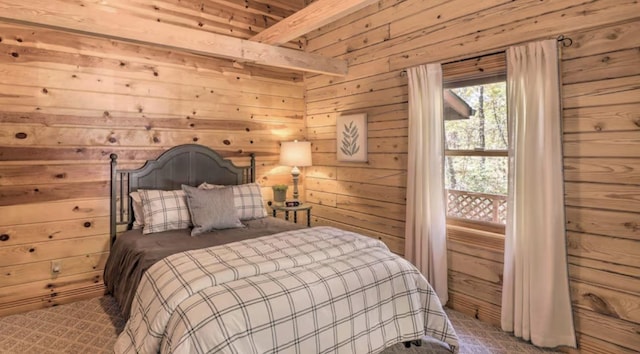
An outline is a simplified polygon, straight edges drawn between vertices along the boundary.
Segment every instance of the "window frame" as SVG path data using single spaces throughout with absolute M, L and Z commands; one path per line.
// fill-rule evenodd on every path
M 507 76 L 506 69 L 506 52 L 499 52 L 474 58 L 443 64 L 442 68 L 443 90 L 461 87 L 480 85 L 502 81 L 506 81 Z M 456 238 L 460 237 L 468 242 L 480 235 L 485 235 L 485 241 L 492 243 L 496 237 L 504 239 L 506 225 L 498 223 L 469 219 L 448 215 L 448 205 L 446 219 L 449 237 L 453 236 L 448 227 L 454 225 Z M 508 158 L 508 147 L 504 150 L 481 149 L 467 150 L 448 149 L 446 142 L 446 131 L 443 126 L 444 159 L 449 156 L 491 157 L 503 157 Z

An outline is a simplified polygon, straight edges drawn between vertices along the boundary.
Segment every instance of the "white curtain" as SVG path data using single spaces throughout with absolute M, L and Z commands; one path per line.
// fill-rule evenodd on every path
M 561 118 L 557 44 L 554 39 L 511 48 L 507 52 L 507 104 L 509 112 L 509 167 L 510 171 L 509 184 L 508 212 L 507 216 L 501 322 L 503 330 L 513 332 L 517 336 L 543 347 L 566 345 L 572 347 L 576 345 L 569 288 L 566 255 L 564 197 L 562 167 Z
M 408 69 L 409 95 L 409 134 L 407 200 L 406 209 L 405 257 L 417 267 L 431 284 L 443 305 L 448 301 L 447 271 L 446 224 L 443 178 L 444 149 L 443 144 L 443 101 L 442 72 L 440 64 L 428 64 Z

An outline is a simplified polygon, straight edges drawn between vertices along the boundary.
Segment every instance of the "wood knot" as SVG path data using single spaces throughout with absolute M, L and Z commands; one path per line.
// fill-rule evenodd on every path
M 15 137 L 18 139 L 26 139 L 28 135 L 26 133 L 22 132 L 19 132 L 15 134 Z
M 624 222 L 624 227 L 630 229 L 634 231 L 634 232 L 638 230 L 638 224 L 635 222 L 626 222 L 625 224 Z
M 60 174 L 56 174 L 54 177 L 58 179 L 62 179 L 66 178 L 67 174 L 65 173 L 58 173 Z
M 586 300 L 590 302 L 594 310 L 595 310 L 599 313 L 611 316 L 616 318 L 620 318 L 618 314 L 615 311 L 604 299 L 597 295 L 592 293 L 587 293 L 583 295 Z
M 4 234 L 0 235 L 0 241 L 4 242 L 9 240 L 10 238 L 11 237 L 7 234 Z
M 35 248 L 30 248 L 28 251 L 31 253 L 35 252 Z
M 12 57 L 17 58 L 19 57 L 19 54 L 16 52 L 12 52 L 11 55 Z
M 602 126 L 598 124 L 594 126 L 594 130 L 599 132 L 602 131 Z
M 87 228 L 91 227 L 92 223 L 90 222 L 86 222 L 83 224 L 85 228 Z
M 223 144 L 228 145 L 232 144 L 231 143 L 229 140 L 225 139 L 224 141 L 223 139 Z
M 193 137 L 192 141 L 195 142 L 196 142 L 200 139 L 197 137 Z
M 154 136 L 152 140 L 153 140 L 154 143 L 159 143 L 160 141 L 160 139 L 156 136 Z
M 75 211 L 79 211 L 80 210 L 79 206 L 76 206 L 71 210 Z
M 117 141 L 118 140 L 114 137 L 109 137 L 108 140 L 110 143 L 116 143 Z
M 48 94 L 48 89 L 47 88 L 43 88 L 42 91 L 44 94 Z

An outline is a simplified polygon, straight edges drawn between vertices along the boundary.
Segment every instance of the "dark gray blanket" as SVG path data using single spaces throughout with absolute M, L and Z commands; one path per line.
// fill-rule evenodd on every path
M 130 230 L 119 235 L 111 250 L 104 270 L 104 281 L 108 292 L 112 294 L 118 303 L 125 320 L 129 318 L 131 306 L 135 292 L 144 272 L 160 259 L 176 253 L 194 249 L 205 248 L 242 240 L 303 228 L 302 225 L 295 224 L 271 217 L 266 217 L 260 219 L 244 221 L 246 227 L 240 228 L 217 230 L 194 237 L 190 236 L 190 229 L 176 230 L 145 235 L 139 230 Z

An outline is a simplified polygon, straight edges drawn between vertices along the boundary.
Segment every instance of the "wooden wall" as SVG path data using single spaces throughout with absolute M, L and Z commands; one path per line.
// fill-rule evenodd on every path
M 234 159 L 239 164 L 248 164 L 248 152 L 257 153 L 258 181 L 266 186 L 276 183 L 290 183 L 289 169 L 277 165 L 280 141 L 304 138 L 304 90 L 301 74 L 235 64 L 231 62 L 119 42 L 9 23 L 0 24 L 0 315 L 59 304 L 103 293 L 102 272 L 108 254 L 109 176 L 109 154 L 117 153 L 122 166 L 134 168 L 176 144 L 196 143 L 208 146 Z M 162 19 L 184 20 L 186 26 L 197 26 L 198 17 L 163 12 Z M 142 15 L 152 16 L 159 11 L 150 7 L 146 13 L 139 1 L 127 2 Z M 202 15 L 206 30 L 213 26 L 212 17 Z M 162 6 L 175 2 L 177 7 L 197 1 L 166 1 Z M 51 270 L 53 262 L 61 264 L 61 271 L 55 275 Z M 267 15 L 255 13 L 254 17 L 267 22 Z M 263 188 L 266 199 L 271 198 L 271 188 Z M 237 22 L 245 19 L 238 15 L 235 26 L 249 28 Z M 244 9 L 244 2 L 238 2 L 238 8 Z M 241 36 L 251 35 L 246 29 Z
M 545 1 L 522 0 L 452 1 L 383 0 L 378 3 L 310 34 L 306 50 L 350 61 L 349 75 L 345 78 L 305 76 L 307 104 L 307 133 L 313 144 L 315 165 L 306 171 L 306 200 L 314 203 L 313 218 L 316 224 L 337 225 L 383 239 L 395 253 L 403 253 L 407 140 L 407 81 L 402 69 L 429 62 L 447 62 L 502 50 L 513 44 L 565 35 L 573 40 L 573 46 L 562 49 L 565 175 L 568 255 L 573 306 L 581 353 L 628 353 L 640 351 L 640 193 L 640 51 L 640 6 L 637 1 L 617 0 L 584 2 L 579 0 Z M 503 260 L 503 238 L 495 233 L 471 234 L 462 226 L 448 229 L 450 306 L 499 326 Z M 344 163 L 336 161 L 335 121 L 338 114 L 368 112 L 368 163 Z

